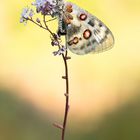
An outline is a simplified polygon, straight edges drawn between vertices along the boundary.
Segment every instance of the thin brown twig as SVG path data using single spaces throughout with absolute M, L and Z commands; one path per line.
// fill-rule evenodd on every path
M 66 127 L 68 115 L 69 107 L 69 84 L 68 69 L 67 59 L 68 61 L 67 57 L 67 53 L 68 54 L 66 49 L 66 53 L 64 57 L 64 55 L 62 55 L 64 61 L 65 67 L 65 75 L 66 79 L 65 77 L 66 83 L 66 91 L 65 95 L 66 99 L 65 106 L 65 111 L 63 123 L 62 136 L 62 140 L 64 140 L 65 136 Z

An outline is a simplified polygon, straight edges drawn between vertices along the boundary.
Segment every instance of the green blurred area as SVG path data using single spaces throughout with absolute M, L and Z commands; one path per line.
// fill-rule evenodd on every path
M 8 94 L 9 92 L 10 91 L 1 90 L 0 93 L 0 140 L 43 140 L 48 139 L 52 140 L 56 138 L 59 134 L 53 129 L 54 134 L 53 132 L 52 134 L 51 123 L 47 121 L 47 116 L 45 122 L 41 117 L 37 111 L 28 104 L 24 102 L 23 102 L 16 97 L 12 97 L 14 96 Z
M 15 96 L 11 95 L 9 91 L 3 90 L 1 88 L 0 93 L 0 140 L 60 140 L 60 130 L 57 129 L 53 127 L 48 115 L 42 117 L 39 112 L 29 105 Z M 82 124 L 78 127 L 83 127 L 83 131 L 77 130 L 73 131 L 72 132 L 73 128 L 68 127 L 66 135 L 66 140 L 121 140 L 139 140 L 140 138 L 140 98 L 137 98 L 130 103 L 119 109 L 116 112 L 108 114 L 104 120 L 100 123 L 97 129 L 94 129 L 94 123 L 92 120 L 88 120 L 90 125 L 88 130 L 88 132 L 86 127 L 84 128 Z

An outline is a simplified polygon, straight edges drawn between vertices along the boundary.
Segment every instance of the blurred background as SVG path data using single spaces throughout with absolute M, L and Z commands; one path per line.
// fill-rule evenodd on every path
M 88 0 L 84 1 L 78 0 L 71 0 L 71 1 L 95 15 L 109 27 L 113 33 L 115 38 L 115 45 L 113 49 L 99 54 L 82 56 L 78 56 L 69 52 L 69 54 L 72 58 L 69 62 L 70 92 L 70 110 L 68 120 L 66 135 L 66 140 L 139 140 L 140 138 L 140 40 L 140 0 Z M 19 23 L 20 14 L 23 7 L 29 5 L 33 1 L 16 0 L 12 1 L 7 0 L 1 1 L 0 8 L 0 140 L 60 140 L 60 131 L 52 126 L 52 123 L 56 122 L 61 124 L 63 119 L 65 99 L 64 95 L 65 87 L 65 82 L 60 78 L 64 73 L 64 66 L 61 57 L 53 57 L 52 52 L 56 50 L 50 44 L 50 37 L 49 33 L 37 27 L 31 23 L 29 23 L 25 26 Z M 56 29 L 57 25 L 57 21 L 54 21 L 48 24 L 52 29 Z

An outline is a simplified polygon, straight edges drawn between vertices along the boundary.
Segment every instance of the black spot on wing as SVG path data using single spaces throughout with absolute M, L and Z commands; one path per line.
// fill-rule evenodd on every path
M 69 46 L 73 45 L 73 40 L 69 40 L 71 41 L 67 42 Z
M 92 44 L 96 43 L 96 40 L 94 38 L 91 42 Z
M 91 20 L 87 23 L 91 26 L 94 27 L 95 24 L 93 20 Z
M 93 31 L 95 35 L 97 35 L 101 32 L 100 31 L 97 27 L 97 29 L 93 29 L 95 30 Z
M 100 44 L 102 44 L 106 39 L 106 37 L 104 37 L 104 38 L 100 40 Z
M 78 47 L 74 47 L 71 49 L 75 50 L 78 50 Z
M 107 28 L 105 32 L 106 35 L 110 33 L 110 32 Z
M 68 31 L 67 32 L 68 37 L 70 37 L 74 35 L 79 33 L 81 28 L 81 26 L 77 27 L 79 26 L 71 25 L 72 26 L 68 27 Z
M 83 50 L 85 47 L 84 43 L 80 48 L 80 50 Z
M 99 23 L 99 27 L 102 27 L 103 25 L 100 21 Z
M 91 42 L 88 42 L 87 46 L 91 46 Z

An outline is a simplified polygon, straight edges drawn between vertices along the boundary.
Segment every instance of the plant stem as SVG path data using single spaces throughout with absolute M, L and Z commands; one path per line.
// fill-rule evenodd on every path
M 66 54 L 64 57 L 64 53 L 62 56 L 64 61 L 65 69 L 65 73 L 66 87 L 66 91 L 65 95 L 66 99 L 65 106 L 65 110 L 63 123 L 62 136 L 62 140 L 64 140 L 65 136 L 66 127 L 68 114 L 69 108 L 69 84 L 68 69 L 67 59 L 68 61 L 67 57 L 68 59 L 67 55 L 67 51 L 66 50 Z

